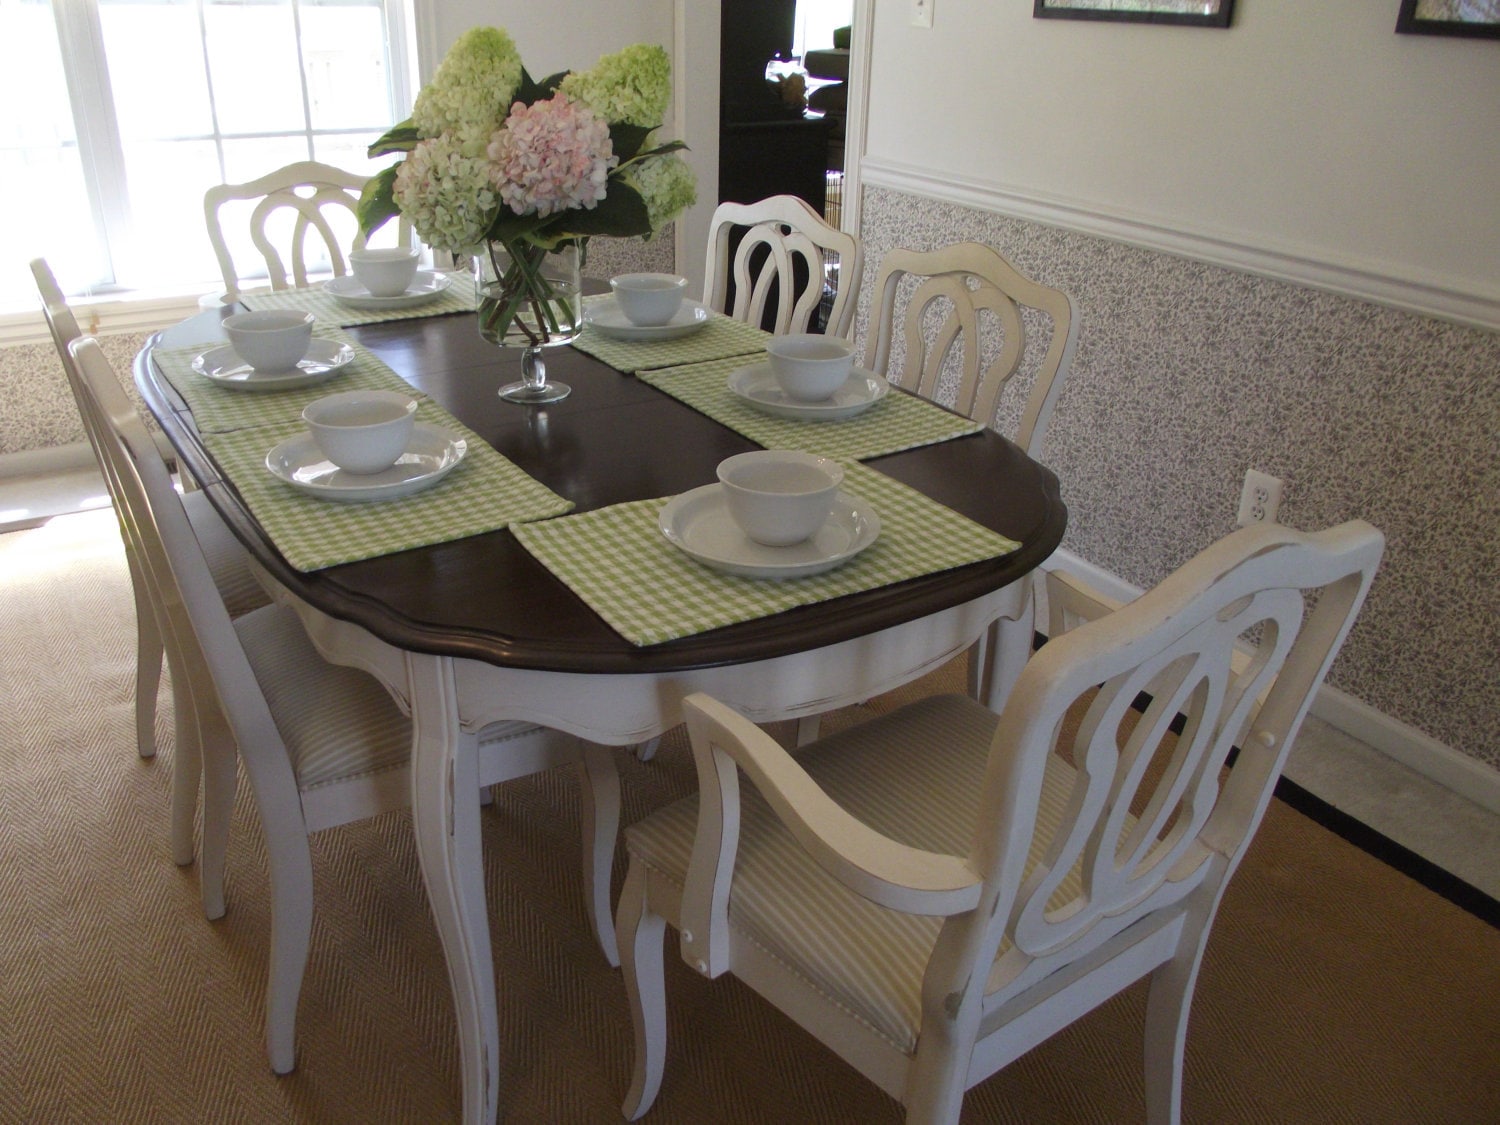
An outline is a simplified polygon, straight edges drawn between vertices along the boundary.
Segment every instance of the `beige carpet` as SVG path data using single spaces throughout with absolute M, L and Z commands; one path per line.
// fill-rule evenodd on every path
M 242 786 L 230 863 L 230 914 L 211 925 L 199 913 L 195 872 L 173 866 L 166 846 L 170 724 L 158 760 L 138 760 L 132 741 L 133 620 L 125 567 L 110 514 L 95 513 L 0 537 L 0 1015 L 0 1122 L 443 1122 L 457 1119 L 457 1056 L 448 988 L 404 813 L 325 833 L 314 839 L 318 913 L 300 1011 L 299 1070 L 282 1079 L 268 1072 L 260 1036 L 267 921 L 265 857 L 248 789 Z M 1500 933 L 1277 803 L 1225 901 L 1200 979 L 1188 1045 L 1185 1109 L 1188 1122 L 1500 1123 Z M 488 886 L 502 1032 L 502 1118 L 518 1122 L 612 1122 L 627 1081 L 631 1040 L 622 985 L 591 944 L 582 910 L 573 776 L 557 772 L 508 786 L 485 816 Z M 647 1122 L 900 1122 L 900 1108 L 733 980 L 702 981 L 669 957 L 670 1050 L 663 1092 Z M 1140 1062 L 1142 992 L 1137 988 L 1082 1021 L 967 1095 L 964 1122 L 1129 1122 L 1143 1119 Z M 651 764 L 622 757 L 628 820 L 685 790 L 693 776 L 684 744 L 671 737 Z

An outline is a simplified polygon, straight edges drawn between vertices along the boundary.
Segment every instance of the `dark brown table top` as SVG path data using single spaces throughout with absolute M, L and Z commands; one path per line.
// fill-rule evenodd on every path
M 622 638 L 525 550 L 508 529 L 303 574 L 280 557 L 201 445 L 182 401 L 149 361 L 150 348 L 188 345 L 218 335 L 217 321 L 234 308 L 203 313 L 153 338 L 135 362 L 136 383 L 182 458 L 207 486 L 208 496 L 260 562 L 288 589 L 325 613 L 351 621 L 397 647 L 526 668 L 616 674 L 714 666 L 775 657 L 832 644 L 960 605 L 1020 578 L 1040 564 L 1061 542 L 1067 515 L 1055 476 L 993 430 L 872 460 L 868 464 L 1023 545 L 1011 555 L 655 646 L 637 648 Z M 574 387 L 568 399 L 541 408 L 500 401 L 495 389 L 519 377 L 519 351 L 497 349 L 479 338 L 472 316 L 456 315 L 382 322 L 348 329 L 353 337 L 528 473 L 585 511 L 625 501 L 673 495 L 713 481 L 719 460 L 757 446 L 679 401 L 570 348 L 549 350 L 548 375 Z

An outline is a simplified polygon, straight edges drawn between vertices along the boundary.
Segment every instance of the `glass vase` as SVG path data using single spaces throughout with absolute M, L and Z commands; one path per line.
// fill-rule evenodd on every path
M 499 388 L 500 397 L 512 402 L 545 403 L 560 400 L 571 392 L 569 385 L 548 381 L 542 349 L 572 342 L 582 329 L 581 308 L 580 254 L 577 242 L 568 241 L 552 252 L 523 240 L 511 242 L 491 240 L 472 253 L 480 336 L 498 346 L 522 348 L 522 380 Z

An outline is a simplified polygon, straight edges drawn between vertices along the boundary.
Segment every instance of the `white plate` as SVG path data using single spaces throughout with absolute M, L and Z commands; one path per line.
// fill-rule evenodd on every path
M 758 409 L 770 415 L 806 421 L 837 421 L 857 415 L 885 397 L 891 387 L 884 378 L 856 367 L 848 379 L 829 399 L 817 402 L 805 402 L 793 399 L 780 388 L 768 363 L 760 363 L 733 371 L 728 378 L 728 389 Z
M 849 560 L 876 540 L 880 531 L 880 520 L 869 506 L 844 491 L 838 493 L 828 522 L 811 539 L 786 547 L 767 547 L 748 539 L 728 513 L 721 485 L 712 483 L 670 499 L 659 514 L 659 526 L 669 541 L 699 562 L 725 573 L 752 578 L 798 578 L 827 571 Z
M 417 421 L 406 451 L 392 467 L 375 474 L 352 474 L 339 469 L 326 459 L 310 434 L 299 434 L 278 445 L 267 454 L 265 465 L 273 475 L 300 490 L 327 500 L 354 502 L 395 499 L 407 496 L 435 484 L 461 462 L 468 444 L 443 427 Z
M 273 391 L 313 385 L 330 378 L 355 357 L 351 346 L 333 341 L 313 338 L 307 355 L 295 368 L 285 372 L 257 372 L 241 359 L 231 346 L 226 345 L 212 349 L 196 357 L 192 364 L 193 370 L 219 385 L 236 390 L 253 391 Z
M 693 300 L 684 300 L 681 307 L 666 325 L 646 327 L 634 325 L 625 316 L 612 296 L 585 309 L 584 320 L 602 335 L 616 339 L 639 342 L 667 340 L 689 335 L 705 326 L 713 314 L 705 305 Z
M 371 293 L 351 275 L 329 280 L 324 285 L 324 290 L 342 303 L 352 308 L 394 310 L 416 306 L 436 298 L 452 284 L 450 275 L 435 271 L 419 270 L 405 292 L 392 297 L 379 297 Z

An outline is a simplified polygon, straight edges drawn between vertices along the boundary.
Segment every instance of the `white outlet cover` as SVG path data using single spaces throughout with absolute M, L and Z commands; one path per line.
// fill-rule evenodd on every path
M 933 11 L 935 0 L 912 0 L 911 24 L 916 27 L 929 29 L 933 28 Z

